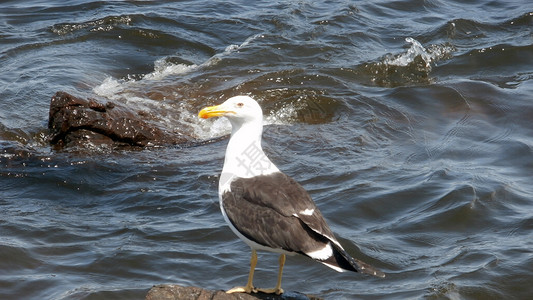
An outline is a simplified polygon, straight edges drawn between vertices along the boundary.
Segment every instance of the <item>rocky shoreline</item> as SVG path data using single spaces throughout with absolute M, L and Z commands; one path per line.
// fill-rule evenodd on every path
M 228 294 L 220 290 L 216 291 L 204 289 L 199 287 L 188 287 L 172 284 L 160 284 L 162 285 L 157 285 L 151 288 L 147 294 L 145 300 L 255 300 L 259 299 L 280 300 L 321 300 L 323 299 L 312 295 L 307 295 L 297 292 L 286 292 L 280 295 L 260 293 L 249 294 L 241 293 Z
M 52 147 L 57 150 L 72 147 L 77 148 L 98 147 L 123 148 L 141 148 L 155 146 L 195 146 L 218 141 L 227 137 L 223 137 L 205 141 L 196 140 L 184 130 L 163 128 L 151 121 L 145 112 L 133 110 L 121 104 L 109 101 L 103 103 L 93 99 L 83 99 L 64 92 L 57 92 L 52 98 L 50 103 L 48 127 L 50 135 L 49 140 Z

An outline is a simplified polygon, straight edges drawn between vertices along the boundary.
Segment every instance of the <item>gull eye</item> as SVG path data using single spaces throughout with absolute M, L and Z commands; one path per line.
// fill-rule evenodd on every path
M 244 106 L 244 103 L 240 102 L 236 104 L 237 108 L 238 106 L 239 108 Z

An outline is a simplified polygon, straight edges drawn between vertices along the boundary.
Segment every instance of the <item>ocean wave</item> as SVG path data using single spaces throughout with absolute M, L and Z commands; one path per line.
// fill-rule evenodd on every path
M 200 101 L 201 95 L 193 93 L 190 97 L 185 97 L 195 86 L 189 83 L 187 78 L 196 76 L 198 72 L 217 67 L 219 63 L 243 50 L 255 41 L 264 37 L 261 33 L 248 38 L 240 44 L 230 44 L 221 52 L 216 54 L 198 65 L 187 62 L 175 56 L 169 56 L 161 58 L 155 61 L 153 71 L 142 75 L 128 75 L 124 78 L 107 77 L 98 85 L 93 88 L 93 92 L 98 96 L 126 103 L 136 109 L 146 111 L 158 121 L 167 127 L 185 126 L 200 139 L 206 139 L 228 134 L 230 130 L 229 123 L 222 119 L 199 121 L 196 114 L 200 106 L 207 105 L 209 99 Z M 326 95 L 319 89 L 296 89 L 276 88 L 278 89 L 255 90 L 253 96 L 266 107 L 265 112 L 265 125 L 286 125 L 298 122 L 311 123 L 322 123 L 331 120 L 338 105 L 336 101 Z M 299 69 L 279 72 L 268 73 L 255 78 L 253 77 L 238 85 L 230 87 L 229 94 L 248 89 L 242 87 L 255 85 L 259 82 L 269 82 L 274 79 L 278 83 L 286 81 L 305 81 L 316 80 L 316 76 L 304 74 Z M 216 101 L 224 101 L 225 97 Z M 249 94 L 247 91 L 240 94 Z
M 128 15 L 124 15 L 122 16 L 107 16 L 103 18 L 98 19 L 89 21 L 73 23 L 65 23 L 57 24 L 53 25 L 50 29 L 55 34 L 62 36 L 82 30 L 86 29 L 92 32 L 98 31 L 102 31 L 107 32 L 112 30 L 120 26 L 132 26 L 132 16 Z
M 169 56 L 159 59 L 154 62 L 154 69 L 152 72 L 139 76 L 132 74 L 130 74 L 123 79 L 117 79 L 110 77 L 106 78 L 101 84 L 93 88 L 93 90 L 97 95 L 110 98 L 114 98 L 123 92 L 132 89 L 146 81 L 154 80 L 153 81 L 161 80 L 167 77 L 189 73 L 203 67 L 213 66 L 223 59 L 227 56 L 242 49 L 248 45 L 254 40 L 259 38 L 263 35 L 255 35 L 248 38 L 242 44 L 232 44 L 226 47 L 224 51 L 211 57 L 201 64 L 185 63 L 181 59 L 174 56 Z
M 404 52 L 396 54 L 388 54 L 379 59 L 377 62 L 372 62 L 364 63 L 358 66 L 353 71 L 348 68 L 343 68 L 344 71 L 349 71 L 368 80 L 367 84 L 389 87 L 432 83 L 436 80 L 430 76 L 434 66 L 440 61 L 450 59 L 456 48 L 452 45 L 448 43 L 438 44 L 432 44 L 425 47 L 418 41 L 413 38 L 409 37 L 405 39 L 410 45 L 408 49 Z

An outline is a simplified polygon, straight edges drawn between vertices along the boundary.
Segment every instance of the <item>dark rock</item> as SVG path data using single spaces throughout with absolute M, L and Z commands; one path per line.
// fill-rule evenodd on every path
M 60 148 L 68 146 L 78 146 L 83 147 L 88 144 L 95 146 L 105 145 L 110 146 L 135 146 L 139 147 L 165 145 L 184 145 L 192 142 L 192 138 L 186 135 L 167 131 L 148 121 L 143 119 L 143 115 L 120 104 L 109 102 L 104 104 L 92 99 L 90 100 L 81 99 L 64 92 L 57 92 L 51 99 L 48 125 L 50 132 L 50 141 L 53 146 Z
M 321 298 L 296 292 L 286 292 L 281 295 L 277 295 L 261 293 L 248 294 L 242 293 L 238 293 L 228 294 L 221 290 L 217 291 L 208 290 L 197 287 L 185 287 L 177 285 L 167 285 L 163 284 L 152 287 L 146 296 L 145 300 L 255 300 L 259 299 L 280 300 L 321 300 Z

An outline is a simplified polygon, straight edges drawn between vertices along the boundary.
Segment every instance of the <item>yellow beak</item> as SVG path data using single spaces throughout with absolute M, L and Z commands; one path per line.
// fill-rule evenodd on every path
M 198 116 L 201 118 L 205 119 L 213 117 L 222 116 L 223 116 L 229 113 L 236 113 L 233 111 L 224 109 L 221 105 L 214 105 L 216 106 L 211 106 L 203 108 L 199 113 Z

